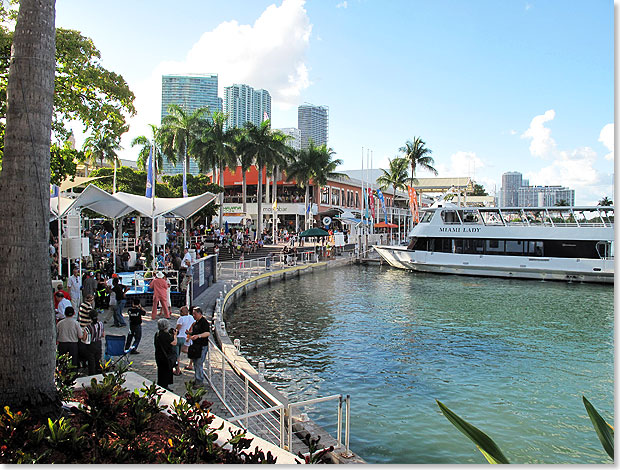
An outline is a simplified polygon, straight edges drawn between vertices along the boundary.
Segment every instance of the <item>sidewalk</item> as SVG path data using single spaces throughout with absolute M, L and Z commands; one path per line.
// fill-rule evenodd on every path
M 128 356 L 132 364 L 130 370 L 156 383 L 157 379 L 157 369 L 155 358 L 154 337 L 157 330 L 157 319 L 152 321 L 149 307 L 142 323 L 142 338 L 138 348 L 138 354 Z M 210 319 L 212 315 L 216 301 L 219 296 L 220 291 L 224 289 L 225 281 L 218 281 L 208 288 L 196 301 L 195 305 L 201 307 L 205 316 Z M 185 382 L 195 379 L 193 370 L 185 370 L 184 366 L 188 365 L 189 361 L 186 354 L 182 352 L 181 359 L 181 376 L 174 376 L 174 382 L 170 387 L 174 393 L 182 397 L 185 393 Z M 229 413 L 216 395 L 207 384 L 207 392 L 204 399 L 213 403 L 211 411 L 215 414 L 223 418 L 229 417 Z M 129 330 L 128 326 L 117 328 L 112 326 L 112 321 L 110 320 L 104 325 L 106 334 L 121 335 L 127 336 Z M 171 328 L 175 326 L 179 317 L 178 308 L 173 308 L 169 324 Z M 125 312 L 124 316 L 128 322 Z

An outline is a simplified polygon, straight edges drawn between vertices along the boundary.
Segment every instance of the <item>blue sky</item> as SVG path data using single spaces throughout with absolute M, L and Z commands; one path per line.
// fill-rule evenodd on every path
M 136 95 L 137 116 L 130 121 L 131 128 L 123 140 L 122 158 L 135 159 L 137 151 L 128 145 L 132 137 L 149 132 L 145 124 L 159 122 L 162 73 L 218 72 L 221 88 L 234 83 L 245 83 L 272 93 L 272 127 L 293 127 L 297 125 L 297 105 L 306 102 L 330 107 L 329 144 L 343 161 L 342 169 L 360 169 L 363 148 L 372 150 L 374 168 L 385 167 L 407 140 L 419 135 L 431 150 L 441 176 L 472 176 L 491 192 L 500 187 L 502 172 L 519 171 L 534 184 L 558 184 L 575 188 L 577 204 L 594 204 L 603 196 L 612 196 L 614 117 L 614 4 L 610 1 L 466 0 L 279 0 L 275 3 L 260 0 L 198 1 L 116 1 L 98 2 L 79 0 L 57 0 L 57 26 L 75 29 L 92 38 L 99 50 L 105 67 L 123 75 Z

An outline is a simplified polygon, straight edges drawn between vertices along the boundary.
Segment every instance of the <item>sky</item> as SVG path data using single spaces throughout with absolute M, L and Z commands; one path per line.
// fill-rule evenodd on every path
M 604 196 L 613 197 L 614 155 L 614 3 L 610 0 L 276 0 L 231 0 L 129 1 L 57 0 L 56 27 L 75 29 L 92 39 L 101 53 L 101 65 L 123 76 L 136 96 L 137 115 L 129 120 L 130 130 L 123 136 L 121 158 L 136 160 L 138 149 L 129 144 L 136 135 L 149 135 L 148 123 L 160 125 L 161 75 L 172 73 L 218 73 L 221 97 L 225 86 L 240 83 L 268 90 L 272 97 L 272 128 L 297 127 L 297 106 L 306 103 L 329 106 L 329 145 L 343 162 L 340 171 L 367 168 L 371 156 L 372 168 L 388 168 L 388 159 L 395 158 L 406 141 L 419 137 L 427 143 L 441 177 L 470 176 L 493 194 L 499 191 L 503 172 L 518 171 L 534 185 L 563 185 L 576 190 L 576 204 L 595 204 Z M 77 145 L 85 140 L 76 127 Z M 417 177 L 428 177 L 432 174 L 418 170 Z

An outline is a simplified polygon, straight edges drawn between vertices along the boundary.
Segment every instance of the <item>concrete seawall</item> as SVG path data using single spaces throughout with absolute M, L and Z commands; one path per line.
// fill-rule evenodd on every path
M 263 389 L 287 407 L 289 403 L 288 398 L 259 376 L 259 372 L 247 361 L 235 346 L 232 339 L 228 335 L 225 328 L 226 313 L 240 297 L 245 296 L 261 287 L 268 286 L 272 283 L 313 273 L 318 270 L 337 268 L 351 263 L 352 259 L 347 257 L 323 262 L 294 266 L 272 271 L 265 272 L 233 285 L 230 290 L 217 301 L 213 316 L 217 342 L 225 356 L 241 370 L 261 385 Z M 338 441 L 309 419 L 302 422 L 298 421 L 295 426 L 296 434 L 300 436 L 308 433 L 313 436 L 321 435 L 321 445 L 334 445 L 335 449 L 330 456 L 334 463 L 365 463 L 360 457 L 354 454 L 343 445 L 338 446 Z

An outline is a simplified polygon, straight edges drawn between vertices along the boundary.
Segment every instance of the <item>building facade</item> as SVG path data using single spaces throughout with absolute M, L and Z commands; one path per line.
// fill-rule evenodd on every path
M 301 150 L 301 131 L 297 128 L 281 128 L 277 130 L 290 137 L 287 143 L 289 146 L 296 150 Z
M 306 150 L 309 146 L 311 140 L 316 146 L 327 145 L 328 139 L 328 108 L 324 106 L 317 106 L 309 104 L 303 104 L 298 107 L 298 128 L 301 134 L 301 148 Z
M 208 107 L 210 113 L 217 111 L 222 111 L 222 99 L 218 97 L 218 75 L 213 73 L 207 73 L 203 74 L 173 75 L 162 75 L 162 97 L 161 118 L 163 119 L 168 113 L 168 106 L 171 104 L 179 105 L 186 113 L 191 113 L 200 108 L 204 107 Z M 183 162 L 179 160 L 175 166 L 165 157 L 162 172 L 164 174 L 176 174 L 183 173 Z M 191 158 L 188 169 L 189 174 L 197 175 L 199 173 L 197 163 Z
M 271 118 L 271 97 L 268 91 L 262 89 L 256 90 L 250 86 L 242 84 L 236 84 L 224 88 L 224 112 L 227 116 L 227 120 L 226 124 L 227 128 L 241 128 L 246 122 L 250 122 L 258 126 L 265 120 Z
M 575 191 L 569 188 L 560 186 L 529 186 L 529 180 L 522 178 L 522 174 L 518 172 L 507 172 L 502 175 L 502 186 L 500 192 L 500 207 L 548 207 L 553 206 L 562 201 L 566 202 L 569 205 L 574 205 L 575 197 Z

